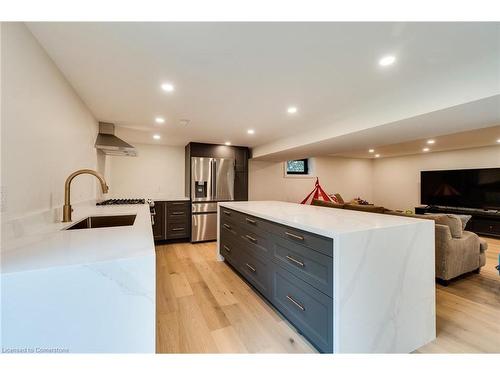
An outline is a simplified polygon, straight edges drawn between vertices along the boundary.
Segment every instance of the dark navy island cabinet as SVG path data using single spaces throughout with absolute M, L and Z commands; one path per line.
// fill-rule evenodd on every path
M 223 207 L 220 207 L 220 252 L 227 262 L 293 324 L 320 352 L 333 353 L 333 239 L 324 237 L 285 226 Z

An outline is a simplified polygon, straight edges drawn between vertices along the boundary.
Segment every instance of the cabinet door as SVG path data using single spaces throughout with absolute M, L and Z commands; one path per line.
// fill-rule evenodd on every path
M 239 171 L 235 172 L 234 193 L 234 199 L 237 201 L 244 201 L 248 200 L 248 172 L 237 172 Z
M 174 219 L 167 217 L 167 224 L 166 235 L 167 239 L 177 239 L 188 238 L 190 233 L 189 230 L 189 223 L 187 219 L 178 220 L 180 219 Z
M 278 309 L 290 322 L 322 352 L 333 353 L 333 300 L 329 297 L 280 267 L 274 267 L 272 274 L 272 302 Z
M 248 148 L 244 147 L 236 147 L 234 148 L 235 154 L 235 168 L 237 172 L 243 172 L 248 170 L 248 159 L 249 155 Z
M 166 206 L 165 202 L 155 202 L 155 210 L 156 214 L 154 217 L 154 223 L 152 226 L 153 230 L 153 234 L 154 240 L 166 240 L 166 227 L 165 223 L 166 217 Z
M 496 221 L 487 219 L 479 218 L 474 218 L 469 221 L 473 231 L 479 234 L 494 235 L 498 236 L 500 233 L 500 221 Z
M 241 253 L 239 268 L 245 279 L 251 284 L 268 299 L 272 299 L 272 287 L 271 280 L 273 265 L 273 263 L 268 261 L 263 258 L 253 256 L 243 244 L 239 243 L 239 249 Z

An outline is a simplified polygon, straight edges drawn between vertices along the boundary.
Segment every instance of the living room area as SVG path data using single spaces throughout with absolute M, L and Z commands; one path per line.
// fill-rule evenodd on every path
M 254 200 L 286 200 L 291 202 L 380 214 L 413 217 L 435 221 L 436 307 L 437 339 L 416 351 L 422 353 L 467 352 L 495 352 L 499 350 L 498 335 L 500 328 L 497 317 L 500 312 L 500 277 L 498 269 L 500 250 L 500 213 L 498 209 L 500 186 L 500 125 L 492 126 L 399 143 L 380 145 L 368 142 L 362 147 L 332 155 L 325 155 L 285 162 L 269 160 L 251 160 L 250 165 L 249 199 Z M 298 166 L 299 172 L 288 173 Z

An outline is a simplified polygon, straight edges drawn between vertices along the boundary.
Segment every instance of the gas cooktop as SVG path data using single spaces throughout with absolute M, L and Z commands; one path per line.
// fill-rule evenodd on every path
M 119 205 L 138 204 L 145 204 L 145 199 L 109 199 L 101 202 L 96 203 L 96 205 Z

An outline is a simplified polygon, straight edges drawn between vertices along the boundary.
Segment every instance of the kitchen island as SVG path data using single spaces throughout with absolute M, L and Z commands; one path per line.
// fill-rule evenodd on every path
M 45 214 L 24 220 L 16 220 L 2 225 L 2 238 L 1 269 L 2 292 L 1 299 L 2 327 L 1 343 L 3 352 L 108 353 L 140 352 L 145 353 L 155 353 L 155 253 L 148 205 L 95 206 L 95 202 L 75 206 L 72 223 L 59 223 L 60 215 Z M 88 229 L 64 230 L 87 216 L 112 216 L 116 215 L 136 215 L 133 225 Z
M 436 333 L 434 269 L 434 222 L 426 220 L 272 201 L 251 201 L 247 202 L 220 202 L 218 216 L 218 238 L 219 260 L 225 260 L 293 324 L 320 352 L 347 353 L 409 353 L 435 339 Z

